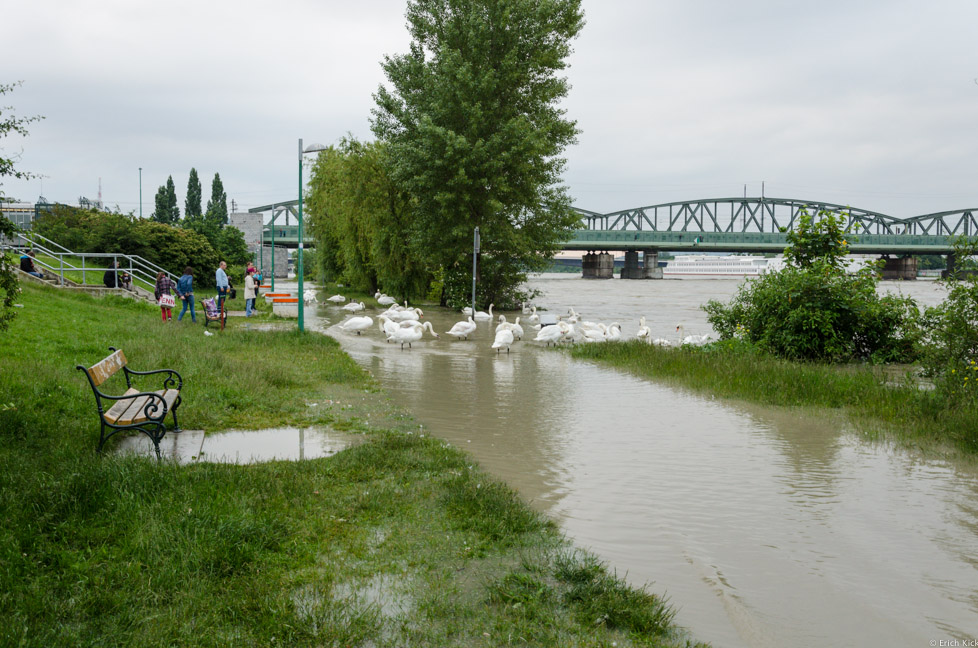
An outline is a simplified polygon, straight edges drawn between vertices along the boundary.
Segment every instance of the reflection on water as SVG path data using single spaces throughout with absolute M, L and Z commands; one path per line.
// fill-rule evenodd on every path
M 510 355 L 491 352 L 492 327 L 484 323 L 469 341 L 427 338 L 407 351 L 385 343 L 377 330 L 358 337 L 330 330 L 357 361 L 370 370 L 401 405 L 409 408 L 431 432 L 470 452 L 489 470 L 519 490 L 536 507 L 558 520 L 577 544 L 591 548 L 636 584 L 654 580 L 653 591 L 665 591 L 680 610 L 677 619 L 698 638 L 722 646 L 929 645 L 928 641 L 967 636 L 978 627 L 978 507 L 978 473 L 973 466 L 922 460 L 880 444 L 866 444 L 846 429 L 844 421 L 715 400 L 583 362 L 527 342 L 516 343 Z M 729 300 L 736 281 L 586 281 L 563 276 L 533 281 L 545 294 L 536 302 L 558 313 L 573 307 L 588 319 L 622 323 L 625 337 L 634 336 L 639 317 L 646 316 L 655 337 L 668 337 L 681 322 L 687 333 L 705 333 L 709 327 L 699 305 L 711 298 Z M 889 284 L 927 304 L 941 301 L 934 283 Z M 462 317 L 425 309 L 439 333 Z M 321 308 L 321 314 L 342 321 L 334 308 Z

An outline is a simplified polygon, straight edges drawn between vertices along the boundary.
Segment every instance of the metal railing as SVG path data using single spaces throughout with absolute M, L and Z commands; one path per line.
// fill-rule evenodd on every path
M 34 257 L 34 264 L 47 270 L 56 277 L 61 285 L 71 282 L 78 283 L 64 277 L 66 273 L 81 273 L 81 285 L 103 285 L 102 280 L 106 271 L 114 268 L 118 274 L 127 273 L 131 279 L 132 285 L 154 292 L 158 273 L 162 271 L 175 282 L 176 275 L 140 256 L 117 253 L 90 253 L 74 252 L 52 240 L 33 232 L 21 231 L 11 239 L 0 240 L 0 248 L 22 254 L 30 250 L 49 258 L 50 262 Z M 90 265 L 97 259 L 110 260 L 108 268 L 102 265 Z M 97 275 L 96 283 L 89 283 L 88 279 L 93 274 Z M 117 287 L 122 285 L 121 277 L 117 276 Z

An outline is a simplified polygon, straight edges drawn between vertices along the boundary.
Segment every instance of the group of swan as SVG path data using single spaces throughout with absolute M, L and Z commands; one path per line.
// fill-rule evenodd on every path
M 537 333 L 532 341 L 555 345 L 563 342 L 580 343 L 592 343 L 622 340 L 622 329 L 618 322 L 608 324 L 584 320 L 573 308 L 569 308 L 567 315 L 556 317 L 556 325 L 540 326 L 536 307 L 524 304 L 521 310 Z M 398 305 L 390 296 L 377 292 L 374 297 L 388 307 L 378 318 L 379 328 L 388 341 L 411 347 L 412 343 L 421 339 L 425 330 L 438 337 L 430 322 L 421 323 L 422 309 Z M 712 335 L 686 335 L 682 323 L 676 327 L 677 339 L 652 338 L 652 333 L 643 315 L 635 337 L 651 345 L 675 347 L 686 345 L 703 345 L 713 340 Z M 474 311 L 468 307 L 461 309 L 466 319 L 455 323 L 445 334 L 458 340 L 467 340 L 478 328 L 478 322 L 491 322 L 494 304 L 490 304 L 488 312 Z M 524 331 L 518 316 L 513 322 L 508 322 L 505 315 L 499 315 L 492 347 L 499 353 L 504 349 L 509 353 L 513 344 L 524 337 Z M 344 331 L 359 334 L 373 326 L 374 320 L 367 315 L 349 317 L 337 327 Z M 342 307 L 354 314 L 365 309 L 363 302 L 354 302 Z M 326 301 L 339 305 L 347 300 L 342 295 L 335 295 Z

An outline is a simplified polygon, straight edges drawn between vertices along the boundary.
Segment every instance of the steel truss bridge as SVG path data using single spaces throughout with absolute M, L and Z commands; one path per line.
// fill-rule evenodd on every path
M 843 215 L 847 230 L 854 239 L 849 246 L 852 253 L 894 255 L 952 253 L 955 238 L 978 236 L 977 209 L 947 211 L 900 219 L 877 212 L 817 201 L 761 197 L 738 197 L 675 202 L 623 210 L 604 214 L 578 209 L 585 228 L 578 230 L 562 247 L 568 250 L 654 250 L 720 252 L 781 252 L 787 245 L 787 233 L 795 229 L 803 210 L 817 219 L 822 210 Z
M 950 254 L 956 237 L 978 237 L 978 208 L 939 212 L 901 219 L 880 213 L 826 202 L 794 199 L 772 198 L 762 196 L 692 200 L 633 208 L 604 214 L 580 209 L 582 229 L 578 229 L 561 247 L 566 250 L 601 251 L 657 250 L 717 252 L 782 252 L 787 246 L 787 233 L 794 230 L 803 210 L 817 218 L 822 210 L 842 214 L 851 237 L 850 250 L 856 254 L 904 255 L 913 254 Z M 272 211 L 273 220 L 265 226 L 264 241 L 271 244 L 274 230 L 275 244 L 295 247 L 298 239 L 298 226 L 289 224 L 290 216 L 296 217 L 297 200 L 291 200 L 253 208 L 250 213 Z M 307 245 L 315 245 L 304 227 L 303 237 Z M 285 224 L 276 221 L 284 215 Z

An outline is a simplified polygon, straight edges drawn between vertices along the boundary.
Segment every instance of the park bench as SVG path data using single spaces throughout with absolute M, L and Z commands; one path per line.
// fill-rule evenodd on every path
M 222 312 L 218 312 L 215 297 L 201 300 L 201 304 L 204 309 L 204 329 L 212 322 L 220 324 L 222 331 L 226 321 L 227 314 L 226 309 Z
M 87 377 L 94 393 L 101 422 L 100 438 L 97 450 L 101 452 L 106 441 L 117 432 L 125 430 L 137 430 L 147 435 L 153 442 L 157 457 L 161 458 L 159 444 L 166 432 L 165 420 L 168 412 L 172 412 L 174 432 L 180 432 L 176 411 L 181 402 L 182 377 L 175 371 L 168 368 L 150 371 L 134 371 L 129 368 L 124 353 L 110 346 L 113 353 L 91 367 L 76 365 L 77 369 L 83 371 Z M 141 391 L 132 385 L 132 376 L 146 376 L 156 374 L 167 374 L 160 391 Z M 122 368 L 128 389 L 125 393 L 117 396 L 104 393 L 99 388 Z

